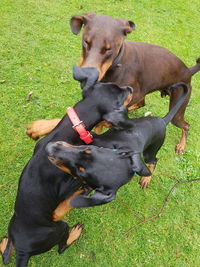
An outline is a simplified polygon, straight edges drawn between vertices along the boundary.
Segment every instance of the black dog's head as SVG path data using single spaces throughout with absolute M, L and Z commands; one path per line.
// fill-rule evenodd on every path
M 56 166 L 65 172 L 66 172 L 75 176 L 81 176 L 85 174 L 86 168 L 86 162 L 88 166 L 90 166 L 93 159 L 91 147 L 83 145 L 84 146 L 74 146 L 67 143 L 65 142 L 60 141 L 56 142 L 50 142 L 46 147 L 46 151 L 48 155 L 49 160 Z
M 85 145 L 81 146 L 73 146 L 67 143 L 63 142 L 55 142 L 53 143 L 49 143 L 46 148 L 49 160 L 56 166 L 62 170 L 73 175 L 73 176 L 81 178 L 90 186 L 94 189 L 102 187 L 102 188 L 106 188 L 115 189 L 126 183 L 130 180 L 130 173 L 129 164 L 127 164 L 127 160 L 123 160 L 116 152 L 111 149 L 106 148 L 102 148 L 90 145 L 90 146 Z
M 117 128 L 124 128 L 129 125 L 128 122 L 128 110 L 127 106 L 129 103 L 132 97 L 132 88 L 128 86 L 126 87 L 120 87 L 112 83 L 96 83 L 94 86 L 93 97 L 94 95 L 95 99 L 99 99 L 100 101 L 101 102 L 97 103 L 97 107 L 102 115 L 102 118 L 106 121 L 112 124 L 112 126 L 116 127 Z
M 114 149 L 98 147 L 92 145 L 74 146 L 67 143 L 59 141 L 60 142 L 53 142 L 48 144 L 46 148 L 49 160 L 56 166 L 62 170 L 73 175 L 81 178 L 89 185 L 94 189 L 101 187 L 105 189 L 117 189 L 128 182 L 133 174 L 135 172 L 141 175 L 147 175 L 151 174 L 148 169 L 144 163 L 140 161 L 140 157 L 136 155 L 131 152 L 123 152 Z
M 75 79 L 81 83 L 82 91 L 84 99 L 90 99 L 90 102 L 94 103 L 99 113 L 102 114 L 102 119 L 110 122 L 113 126 L 120 127 L 125 127 L 126 121 L 128 119 L 127 114 L 127 107 L 130 102 L 132 98 L 133 89 L 128 86 L 120 87 L 112 83 L 105 83 L 97 82 L 98 76 L 98 71 L 94 68 L 82 68 L 74 66 L 73 74 Z

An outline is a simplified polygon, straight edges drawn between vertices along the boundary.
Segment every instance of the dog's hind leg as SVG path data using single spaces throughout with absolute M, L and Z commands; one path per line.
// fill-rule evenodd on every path
M 67 229 L 67 233 L 64 238 L 60 241 L 59 245 L 59 249 L 58 250 L 59 254 L 63 253 L 65 250 L 66 249 L 71 245 L 77 240 L 78 240 L 80 236 L 82 231 L 83 231 L 83 226 L 82 224 L 78 224 L 76 225 L 71 229 L 70 234 Z
M 180 141 L 177 145 L 175 149 L 176 153 L 178 154 L 183 153 L 186 145 L 186 141 L 188 133 L 189 127 L 189 123 L 184 120 L 184 114 L 188 103 L 190 98 L 192 86 L 189 84 L 189 90 L 188 95 L 186 99 L 181 107 L 174 117 L 171 122 L 176 126 L 182 129 L 182 135 Z M 170 105 L 169 109 L 171 109 L 177 102 L 180 97 L 183 93 L 183 91 L 182 87 L 178 87 L 173 89 L 172 90 L 170 96 Z
M 144 160 L 152 174 L 155 169 L 158 159 L 157 160 L 156 156 L 164 141 L 164 136 L 160 136 L 160 140 L 156 140 L 158 141 L 154 144 L 152 144 L 144 151 L 143 156 L 144 154 Z M 142 176 L 140 179 L 139 183 L 141 187 L 143 189 L 148 187 L 150 183 L 151 179 L 152 176 Z
M 145 106 L 145 97 L 141 99 L 141 100 L 134 104 L 128 107 L 128 109 L 129 111 L 138 109 L 144 106 Z
M 140 179 L 139 183 L 141 187 L 142 188 L 144 189 L 148 187 L 150 183 L 151 179 L 152 176 L 142 176 Z M 148 164 L 148 169 L 149 169 L 152 174 L 154 170 L 155 170 L 156 164 L 157 163 L 150 163 L 152 164 Z
M 28 262 L 30 257 L 30 255 L 22 252 L 16 251 L 16 267 L 26 267 L 28 266 Z
M 3 263 L 6 264 L 8 264 L 10 261 L 12 250 L 12 243 L 10 239 L 6 237 L 4 237 L 0 244 L 0 251 L 2 254 Z

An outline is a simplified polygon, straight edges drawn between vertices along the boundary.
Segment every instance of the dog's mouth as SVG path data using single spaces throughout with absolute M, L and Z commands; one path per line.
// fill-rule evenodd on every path
M 70 174 L 72 173 L 70 169 L 66 166 L 63 165 L 63 161 L 59 159 L 55 158 L 51 156 L 48 156 L 49 161 L 54 165 L 63 171 L 69 174 Z

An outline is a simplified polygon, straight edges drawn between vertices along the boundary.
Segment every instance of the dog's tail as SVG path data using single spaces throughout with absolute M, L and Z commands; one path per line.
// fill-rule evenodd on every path
M 193 75 L 199 71 L 200 71 L 200 56 L 196 61 L 197 64 L 189 68 L 192 74 Z
M 6 237 L 4 237 L 1 243 L 2 245 L 3 241 L 3 240 L 7 240 L 7 244 L 5 249 L 3 253 L 2 254 L 2 259 L 4 264 L 8 264 L 10 261 L 12 254 L 12 243 L 10 239 Z
M 171 121 L 180 108 L 184 101 L 188 93 L 188 88 L 187 84 L 183 83 L 184 82 L 181 82 L 177 83 L 173 85 L 169 88 L 169 90 L 173 89 L 179 86 L 182 86 L 183 90 L 183 94 L 182 95 L 179 99 L 174 107 L 168 112 L 166 116 L 163 117 L 164 122 L 167 124 Z

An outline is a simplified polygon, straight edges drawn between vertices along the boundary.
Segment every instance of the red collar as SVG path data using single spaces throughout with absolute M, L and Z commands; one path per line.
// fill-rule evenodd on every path
M 83 121 L 80 121 L 80 120 L 74 108 L 72 107 L 68 107 L 66 111 L 67 114 L 69 118 L 73 125 L 72 128 L 77 131 L 79 135 L 81 140 L 83 140 L 86 144 L 90 144 L 93 141 L 92 136 L 89 131 L 86 130 Z

